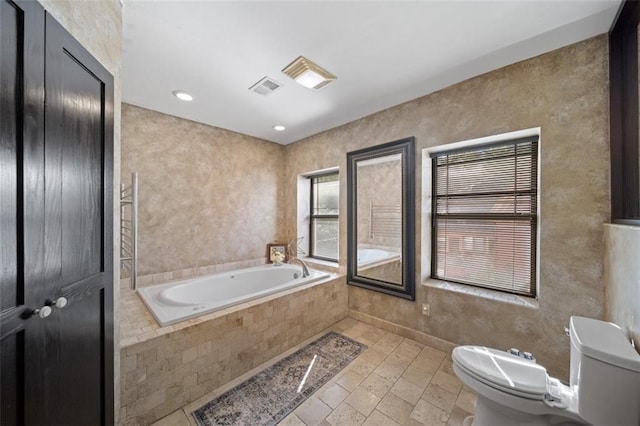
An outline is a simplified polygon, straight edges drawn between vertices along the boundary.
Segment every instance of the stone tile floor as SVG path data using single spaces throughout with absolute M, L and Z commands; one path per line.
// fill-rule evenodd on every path
M 311 396 L 282 421 L 279 425 L 296 426 L 330 425 L 339 426 L 362 425 L 366 426 L 423 425 L 462 425 L 465 418 L 473 414 L 477 396 L 459 381 L 452 369 L 450 354 L 350 318 L 346 318 L 330 328 L 365 344 L 369 347 L 347 367 Z M 196 425 L 190 412 L 256 373 L 268 365 L 264 365 L 173 413 L 157 422 L 154 426 L 179 426 Z M 266 364 L 272 364 L 307 343 L 306 342 Z

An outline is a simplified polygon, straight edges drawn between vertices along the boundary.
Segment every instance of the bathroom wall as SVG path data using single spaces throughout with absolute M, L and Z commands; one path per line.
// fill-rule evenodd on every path
M 458 344 L 481 344 L 502 348 L 517 347 L 534 353 L 553 375 L 566 378 L 568 373 L 569 341 L 563 330 L 572 314 L 599 318 L 604 317 L 603 224 L 609 220 L 608 87 L 607 36 L 603 35 L 491 72 L 306 139 L 286 147 L 287 165 L 285 203 L 289 238 L 296 235 L 296 178 L 297 174 L 339 165 L 341 178 L 340 265 L 343 272 L 346 258 L 346 152 L 411 136 L 416 136 L 416 275 L 417 293 L 415 302 L 400 299 L 356 287 L 349 286 L 349 308 L 360 317 L 371 316 Z M 496 299 L 493 292 L 481 292 L 486 297 L 421 284 L 421 218 L 429 212 L 422 210 L 422 149 L 448 143 L 534 127 L 541 127 L 540 262 L 538 300 L 531 303 L 515 304 Z M 431 304 L 431 317 L 421 315 L 421 303 Z
M 119 0 L 96 0 L 89 2 L 82 2 L 71 0 L 39 0 L 45 9 L 93 55 L 114 77 L 114 142 L 113 146 L 114 170 L 114 206 L 119 205 L 120 165 L 121 110 L 122 38 L 122 5 Z M 114 303 L 114 314 L 115 318 L 114 327 L 115 367 L 114 371 L 115 387 L 116 419 L 118 414 L 119 398 L 120 356 L 119 349 L 119 320 L 118 303 Z M 119 300 L 119 255 L 120 237 L 119 224 L 120 220 L 118 208 L 114 210 L 114 301 Z
M 606 288 L 606 319 L 619 325 L 635 343 L 636 348 L 640 353 L 640 269 L 637 264 L 640 259 L 640 227 L 623 225 L 605 224 L 604 229 L 605 253 L 604 264 Z
M 131 172 L 137 172 L 139 181 L 138 248 L 138 275 L 158 274 L 254 259 L 261 262 L 266 258 L 266 244 L 282 236 L 282 181 L 284 169 L 284 148 L 280 145 L 240 134 L 130 105 L 123 103 L 122 118 L 122 182 L 129 182 Z

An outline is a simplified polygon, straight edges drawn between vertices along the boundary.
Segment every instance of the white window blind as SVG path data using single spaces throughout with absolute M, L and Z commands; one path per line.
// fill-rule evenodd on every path
M 439 279 L 530 296 L 536 296 L 536 257 L 538 137 L 530 137 L 492 145 L 432 154 L 432 219 L 432 277 Z

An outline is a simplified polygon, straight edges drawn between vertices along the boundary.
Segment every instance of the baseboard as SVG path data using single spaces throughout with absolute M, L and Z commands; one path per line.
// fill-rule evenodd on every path
M 449 353 L 458 345 L 447 341 L 407 327 L 367 314 L 351 309 L 349 309 L 348 316 L 359 321 L 366 323 L 387 331 L 392 332 L 401 336 L 412 339 L 421 343 Z

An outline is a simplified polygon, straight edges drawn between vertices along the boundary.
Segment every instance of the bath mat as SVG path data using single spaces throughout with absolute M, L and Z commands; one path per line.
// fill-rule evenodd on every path
M 359 355 L 367 346 L 335 332 L 330 332 L 209 402 L 192 413 L 197 423 L 202 426 L 221 425 L 275 425 Z

